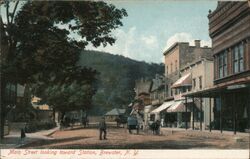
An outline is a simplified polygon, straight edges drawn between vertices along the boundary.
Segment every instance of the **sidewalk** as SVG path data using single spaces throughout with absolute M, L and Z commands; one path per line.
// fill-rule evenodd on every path
M 34 133 L 26 133 L 26 137 L 22 144 L 21 141 L 20 136 L 20 132 L 12 132 L 8 135 L 4 137 L 4 138 L 0 144 L 0 149 L 8 149 L 17 148 L 26 144 L 28 144 L 38 140 L 44 139 L 53 140 L 53 138 L 49 137 L 52 134 L 56 131 L 59 130 L 59 127 L 55 127 L 55 128 L 48 130 L 39 131 Z
M 187 129 L 187 130 L 184 128 L 173 128 L 165 127 L 161 127 L 161 131 L 164 133 L 172 133 L 177 132 L 190 133 L 204 135 L 221 135 L 219 136 L 223 135 L 232 136 L 244 137 L 248 137 L 250 135 L 249 133 L 239 132 L 238 131 L 235 135 L 233 131 L 222 131 L 222 132 L 221 134 L 220 130 L 211 130 L 211 132 L 208 130 L 201 130 L 203 131 L 197 130 L 193 130 L 190 128 Z

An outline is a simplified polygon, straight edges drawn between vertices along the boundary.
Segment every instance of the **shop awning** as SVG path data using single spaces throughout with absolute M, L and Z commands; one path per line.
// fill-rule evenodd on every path
M 185 86 L 192 86 L 191 73 L 189 73 L 185 75 L 176 81 L 171 87 L 174 88 Z
M 183 101 L 176 101 L 171 105 L 172 106 L 168 108 L 167 111 L 168 112 L 185 112 L 186 110 L 185 109 L 185 105 Z
M 165 102 L 160 106 L 152 111 L 151 113 L 158 113 L 170 107 L 174 102 L 175 101 L 168 101 L 170 102 Z

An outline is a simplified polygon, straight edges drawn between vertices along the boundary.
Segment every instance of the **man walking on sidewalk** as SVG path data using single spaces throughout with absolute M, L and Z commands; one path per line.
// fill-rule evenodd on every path
M 25 130 L 23 127 L 21 130 L 21 137 L 20 144 L 23 145 L 24 144 L 25 136 L 26 138 Z
M 106 126 L 105 117 L 102 117 L 101 121 L 99 122 L 99 126 L 100 134 L 99 139 L 102 140 L 102 135 L 104 132 L 104 140 L 108 139 L 106 137 L 107 133 L 106 130 Z

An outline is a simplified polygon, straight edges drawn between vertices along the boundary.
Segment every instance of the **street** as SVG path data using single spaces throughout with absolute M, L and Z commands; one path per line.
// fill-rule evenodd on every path
M 108 140 L 99 140 L 99 130 L 95 128 L 78 128 L 76 127 L 71 130 L 57 131 L 49 137 L 54 139 L 40 139 L 35 142 L 30 143 L 19 148 L 52 149 L 249 149 L 249 137 L 246 133 L 244 136 L 235 136 L 226 134 L 214 133 L 195 131 L 190 130 L 186 131 L 184 129 L 180 131 L 172 131 L 171 129 L 163 128 L 161 131 L 162 135 L 154 135 L 149 132 L 140 132 L 138 136 L 134 131 L 133 134 L 129 134 L 125 128 L 119 128 L 111 127 L 107 129 L 108 134 L 107 136 Z M 236 141 L 235 137 L 236 138 L 240 138 L 240 141 Z

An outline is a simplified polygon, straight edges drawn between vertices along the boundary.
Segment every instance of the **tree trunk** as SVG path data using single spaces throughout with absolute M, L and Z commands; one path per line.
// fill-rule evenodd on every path
M 62 122 L 65 115 L 65 112 L 61 112 L 62 114 L 61 115 L 61 119 L 60 119 Z
M 7 114 L 3 112 L 5 112 L 5 108 L 6 106 L 4 100 L 5 102 L 5 88 L 6 84 L 4 79 L 5 78 L 1 77 L 0 90 L 1 91 L 0 98 L 0 142 L 3 140 L 1 140 L 4 136 L 4 128 L 5 114 Z
M 56 121 L 55 120 L 55 110 L 56 109 L 52 108 L 53 112 L 52 116 L 52 120 L 55 122 L 58 122 Z

